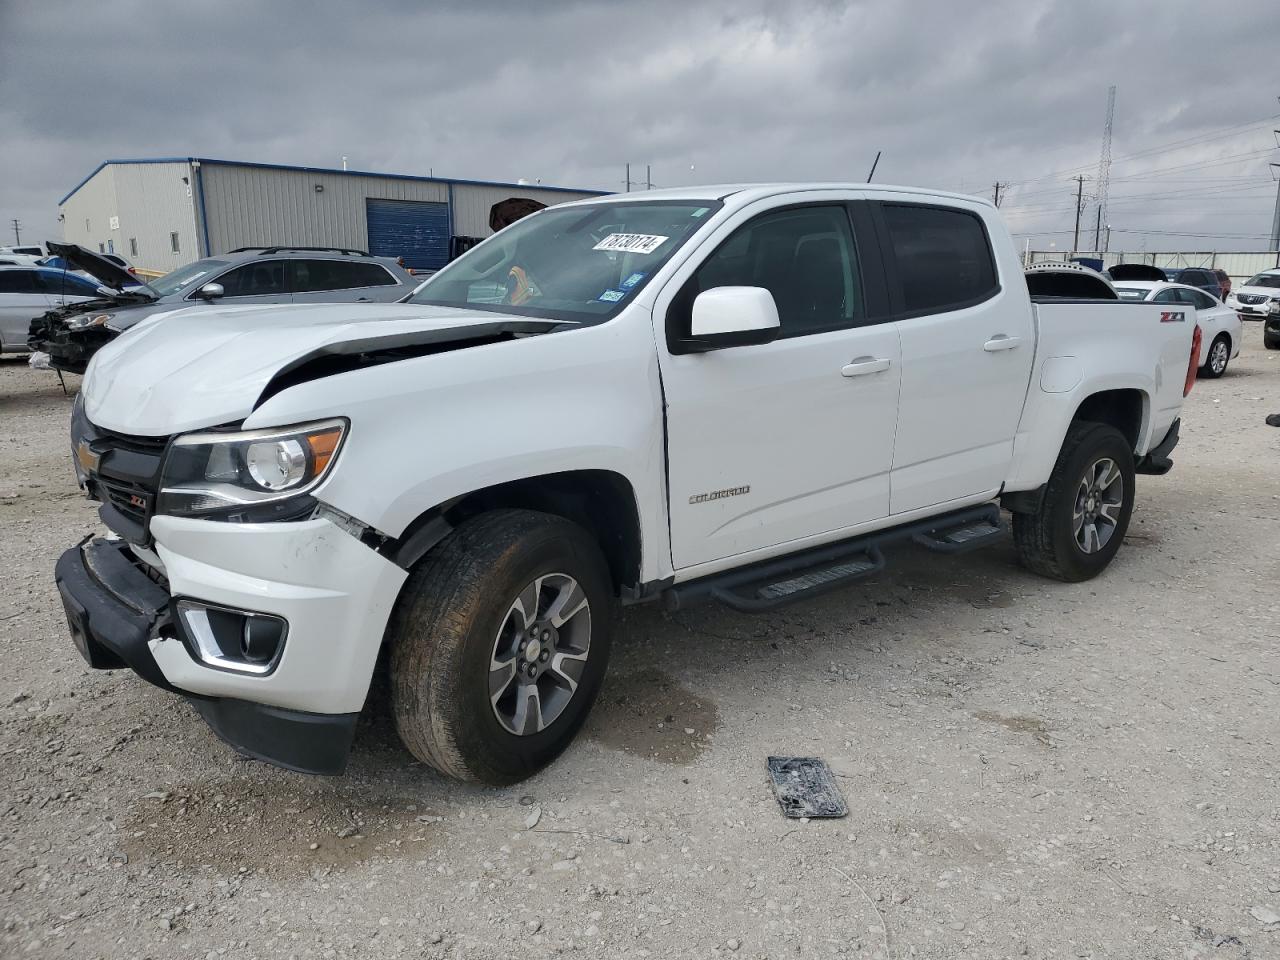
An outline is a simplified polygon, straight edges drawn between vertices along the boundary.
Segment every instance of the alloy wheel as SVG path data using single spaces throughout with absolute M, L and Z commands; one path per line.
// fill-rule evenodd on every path
M 494 715 L 507 732 L 520 736 L 531 736 L 544 730 L 560 717 L 577 691 L 591 649 L 591 611 L 585 592 L 574 578 L 559 572 L 538 577 L 524 588 L 512 602 L 495 639 L 489 671 L 488 692 Z
M 1101 458 L 1086 469 L 1077 492 L 1073 514 L 1073 530 L 1077 546 L 1086 554 L 1096 553 L 1105 548 L 1115 534 L 1123 504 L 1124 488 L 1122 473 L 1111 458 Z
M 1228 348 L 1225 341 L 1219 340 L 1213 345 L 1210 355 L 1210 368 L 1214 374 L 1220 375 L 1224 372 L 1228 361 Z

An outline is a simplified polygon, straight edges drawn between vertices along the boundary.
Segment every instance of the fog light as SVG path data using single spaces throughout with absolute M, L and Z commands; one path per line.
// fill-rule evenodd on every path
M 287 633 L 287 621 L 277 616 L 210 605 L 188 600 L 179 600 L 175 604 L 183 640 L 194 657 L 211 668 L 262 676 L 273 671 L 282 653 Z

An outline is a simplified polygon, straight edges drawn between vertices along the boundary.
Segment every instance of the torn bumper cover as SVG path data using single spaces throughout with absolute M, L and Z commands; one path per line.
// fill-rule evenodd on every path
M 127 667 L 152 684 L 188 699 L 217 735 L 240 752 L 295 771 L 318 774 L 340 774 L 345 768 L 358 713 L 326 714 L 279 707 L 236 698 L 201 695 L 172 685 L 152 653 L 157 640 L 167 647 L 189 643 L 172 616 L 169 590 L 150 576 L 122 541 L 95 539 L 67 550 L 56 563 L 55 580 L 62 599 L 73 641 L 88 664 L 95 669 L 118 669 Z

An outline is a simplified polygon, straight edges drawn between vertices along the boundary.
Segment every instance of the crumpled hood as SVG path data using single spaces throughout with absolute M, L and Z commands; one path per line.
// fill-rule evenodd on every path
M 220 309 L 186 309 L 154 315 L 103 347 L 92 359 L 81 388 L 88 418 L 93 424 L 115 432 L 145 436 L 164 436 L 241 420 L 250 413 L 265 387 L 279 371 L 320 350 L 341 349 L 343 344 L 412 341 L 415 334 L 483 327 L 524 318 L 489 312 L 409 304 L 247 305 Z

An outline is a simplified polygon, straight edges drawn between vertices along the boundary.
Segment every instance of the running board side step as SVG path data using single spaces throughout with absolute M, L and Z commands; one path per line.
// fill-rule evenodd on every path
M 990 503 L 922 521 L 810 549 L 670 587 L 661 594 L 668 611 L 682 610 L 706 599 L 715 600 L 739 612 L 756 613 L 772 610 L 799 600 L 816 596 L 880 572 L 887 566 L 881 548 L 907 539 L 927 548 L 946 553 L 963 553 L 1001 538 L 1005 532 L 998 504 Z

